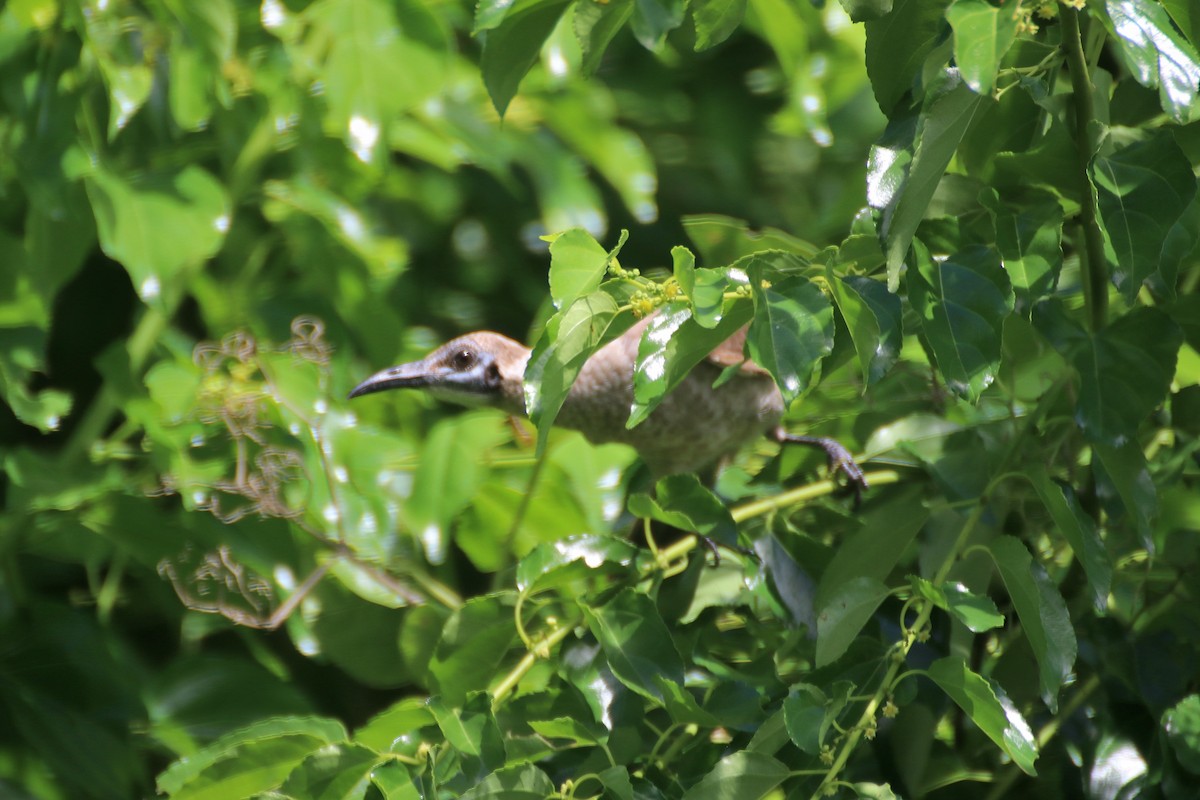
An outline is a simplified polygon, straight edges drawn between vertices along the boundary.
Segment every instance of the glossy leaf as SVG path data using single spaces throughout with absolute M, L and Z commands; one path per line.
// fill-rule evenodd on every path
M 506 759 L 503 736 L 493 713 L 491 696 L 484 692 L 476 692 L 467 696 L 462 708 L 450 708 L 438 697 L 430 698 L 427 705 L 448 743 L 464 758 L 464 767 L 482 776 L 504 766 Z
M 695 321 L 689 308 L 681 302 L 673 302 L 664 307 L 651 321 L 645 330 L 639 345 L 634 377 L 634 401 L 625 427 L 633 428 L 648 417 L 670 391 L 686 377 L 693 367 L 709 355 L 715 347 L 735 333 L 749 318 L 752 309 L 744 303 L 723 316 L 715 327 L 706 328 Z M 698 269 L 697 274 L 707 271 Z
M 1161 106 L 1175 122 L 1187 122 L 1200 92 L 1200 60 L 1195 47 L 1179 34 L 1162 6 L 1149 0 L 1106 0 L 1104 6 L 1122 52 L 1135 78 L 1146 87 L 1158 87 Z
M 380 755 L 364 747 L 351 744 L 341 744 L 321 749 L 307 758 L 289 774 L 280 791 L 286 796 L 313 798 L 317 800 L 340 800 L 363 797 L 371 783 L 372 772 L 381 761 Z
M 1057 588 L 1050 581 L 1043 568 L 1034 562 L 1024 544 L 1012 536 L 1001 536 L 989 544 L 988 548 L 1020 619 L 1022 628 L 1038 662 L 1041 688 L 1044 701 L 1053 711 L 1057 709 L 1057 693 L 1073 668 L 1077 652 L 1076 636 L 1065 604 Z
M 974 594 L 958 583 L 950 583 L 939 585 L 918 576 L 910 576 L 910 582 L 917 593 L 938 607 L 949 612 L 969 629 L 972 633 L 979 633 L 999 627 L 1004 624 L 1004 618 L 998 611 L 994 603 L 987 597 Z
M 898 296 L 889 292 L 883 282 L 862 276 L 849 276 L 831 281 L 833 298 L 845 320 L 857 353 L 864 381 L 869 385 L 881 379 L 898 359 L 902 343 L 901 302 Z
M 578 564 L 586 571 L 598 571 L 610 565 L 623 568 L 630 564 L 637 552 L 635 547 L 625 540 L 608 536 L 583 534 L 540 545 L 523 558 L 517 566 L 516 583 L 518 589 L 524 592 L 540 590 L 552 586 L 569 574 L 564 568 Z
M 683 685 L 683 663 L 674 645 L 670 633 L 650 597 L 631 589 L 624 589 L 603 605 L 586 605 L 582 607 L 589 628 L 600 644 L 613 674 L 626 686 L 644 697 L 663 702 L 660 680 Z
M 946 17 L 954 32 L 954 47 L 955 61 L 966 83 L 976 93 L 989 94 L 993 91 L 997 74 L 1002 60 L 1015 39 L 1017 24 L 1017 15 L 1007 7 L 993 5 L 984 0 L 956 0 L 946 11 Z
M 1126 147 L 1107 157 L 1098 156 L 1093 162 L 1092 177 L 1096 187 L 1098 208 L 1115 265 L 1113 281 L 1128 300 L 1132 300 L 1146 279 L 1158 271 L 1165 240 L 1196 194 L 1196 180 L 1190 164 L 1170 133 L 1164 131 L 1149 139 Z
M 881 213 L 880 233 L 887 259 L 888 289 L 894 292 L 898 285 L 900 270 L 918 226 L 922 220 L 946 169 L 969 125 L 982 108 L 985 100 L 969 88 L 955 71 L 947 71 L 929 88 L 916 119 L 893 119 L 883 140 L 872 149 L 868 167 L 868 203 Z M 882 20 L 868 25 L 884 24 Z
M 543 800 L 555 792 L 555 786 L 542 770 L 531 764 L 506 767 L 487 776 L 474 787 L 460 796 L 461 800 Z
M 909 270 L 910 294 L 914 308 L 920 316 L 923 328 L 949 389 L 975 403 L 984 390 L 994 381 L 999 367 L 1003 318 L 1013 310 L 1014 299 L 1011 286 L 996 254 L 987 248 L 976 246 L 940 261 L 929 258 L 921 248 L 916 249 L 915 269 Z
M 747 350 L 754 362 L 768 370 L 774 378 L 783 395 L 785 406 L 795 400 L 809 388 L 819 364 L 833 349 L 833 311 L 829 300 L 816 285 L 799 276 L 790 276 L 780 270 L 795 262 L 791 257 L 763 254 L 738 262 L 749 276 L 754 304 L 754 316 L 746 337 Z
M 764 797 L 788 777 L 789 771 L 785 765 L 770 756 L 750 751 L 740 751 L 724 757 L 714 768 L 683 794 L 684 800 L 706 800 L 710 798 L 735 798 L 753 800 Z
M 609 333 L 610 324 L 617 313 L 617 303 L 606 293 L 598 291 L 577 299 L 554 315 L 547 323 L 545 331 L 532 352 L 525 373 L 525 401 L 530 417 L 538 428 L 538 450 L 543 449 L 550 429 L 574 381 L 587 359 L 613 334 Z
M 346 732 L 339 722 L 317 717 L 278 717 L 257 722 L 223 736 L 201 750 L 175 762 L 158 776 L 157 789 L 173 798 L 199 798 L 246 797 L 278 786 L 295 766 L 312 752 L 327 745 L 346 741 Z
M 555 307 L 559 309 L 569 306 L 578 298 L 596 291 L 605 275 L 610 260 L 609 255 L 591 235 L 582 229 L 575 228 L 556 235 L 551 242 L 549 279 L 550 291 Z
M 993 742 L 1012 758 L 1013 762 L 1028 775 L 1037 776 L 1034 764 L 1038 756 L 1038 747 L 1032 732 L 1021 715 L 1008 699 L 983 677 L 970 670 L 960 658 L 946 657 L 934 662 L 926 672 Z
M 876 579 L 868 577 L 858 577 L 835 588 L 826 601 L 819 607 L 817 623 L 816 665 L 820 667 L 833 663 L 845 653 L 889 593 L 888 589 Z

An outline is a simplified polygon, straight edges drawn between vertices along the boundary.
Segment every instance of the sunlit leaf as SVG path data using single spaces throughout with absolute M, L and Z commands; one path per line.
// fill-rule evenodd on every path
M 956 0 L 946 11 L 946 17 L 954 31 L 955 45 L 955 61 L 965 80 L 972 90 L 980 94 L 988 94 L 992 92 L 1001 62 L 1015 38 L 1017 25 L 1017 14 L 1010 8 L 992 5 L 985 0 Z
M 984 678 L 971 670 L 959 657 L 948 657 L 935 661 L 926 672 L 993 742 L 1012 758 L 1014 763 L 1030 776 L 1037 776 L 1034 764 L 1038 756 L 1038 748 L 1032 732 L 1023 717 L 1006 697 L 997 693 L 997 689 Z
M 1200 92 L 1200 59 L 1194 46 L 1178 33 L 1162 6 L 1149 0 L 1106 0 L 1104 7 L 1123 54 L 1138 82 L 1149 87 L 1158 87 L 1162 108 L 1178 123 L 1186 122 Z
M 669 633 L 652 600 L 644 594 L 631 589 L 624 589 L 603 605 L 583 605 L 585 617 L 589 628 L 600 644 L 614 675 L 629 688 L 646 697 L 662 703 L 663 699 L 659 679 L 679 685 L 683 684 L 683 663 Z

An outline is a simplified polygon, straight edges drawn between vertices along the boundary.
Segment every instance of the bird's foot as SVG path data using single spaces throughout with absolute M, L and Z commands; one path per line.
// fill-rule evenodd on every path
M 835 475 L 841 474 L 844 478 L 846 488 L 854 494 L 853 504 L 856 509 L 861 503 L 863 492 L 868 489 L 869 485 L 861 468 L 846 448 L 836 440 L 828 437 L 816 437 L 791 434 L 779 428 L 775 433 L 775 440 L 782 444 L 799 444 L 820 448 L 825 452 L 829 460 L 831 472 Z

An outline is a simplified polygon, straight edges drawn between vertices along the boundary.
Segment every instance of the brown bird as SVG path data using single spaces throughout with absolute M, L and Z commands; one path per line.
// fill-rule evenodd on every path
M 583 366 L 555 420 L 555 425 L 580 431 L 594 444 L 616 442 L 632 446 L 656 476 L 711 469 L 752 438 L 768 432 L 776 441 L 820 447 L 828 455 L 832 468 L 844 475 L 858 500 L 867 485 L 861 470 L 843 446 L 831 438 L 790 435 L 779 424 L 785 409 L 782 397 L 770 373 L 744 357 L 745 326 L 701 360 L 642 423 L 631 429 L 625 427 L 633 400 L 633 379 L 639 341 L 650 318 L 645 318 L 592 355 Z M 454 338 L 419 361 L 394 366 L 370 376 L 351 391 L 349 398 L 395 388 L 425 389 L 434 397 L 459 404 L 491 406 L 515 415 L 525 414 L 523 380 L 531 350 L 520 343 L 495 332 L 481 331 Z M 714 389 L 713 384 L 724 369 L 738 365 L 737 375 Z

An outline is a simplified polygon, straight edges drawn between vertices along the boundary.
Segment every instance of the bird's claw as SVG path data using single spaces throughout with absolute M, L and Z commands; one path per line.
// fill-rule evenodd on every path
M 849 450 L 833 438 L 794 435 L 781 430 L 776 432 L 776 439 L 781 443 L 794 443 L 821 448 L 827 455 L 831 472 L 835 477 L 839 474 L 845 477 L 844 487 L 854 495 L 853 505 L 856 509 L 861 503 L 863 494 L 870 486 L 861 467 L 857 464 Z

